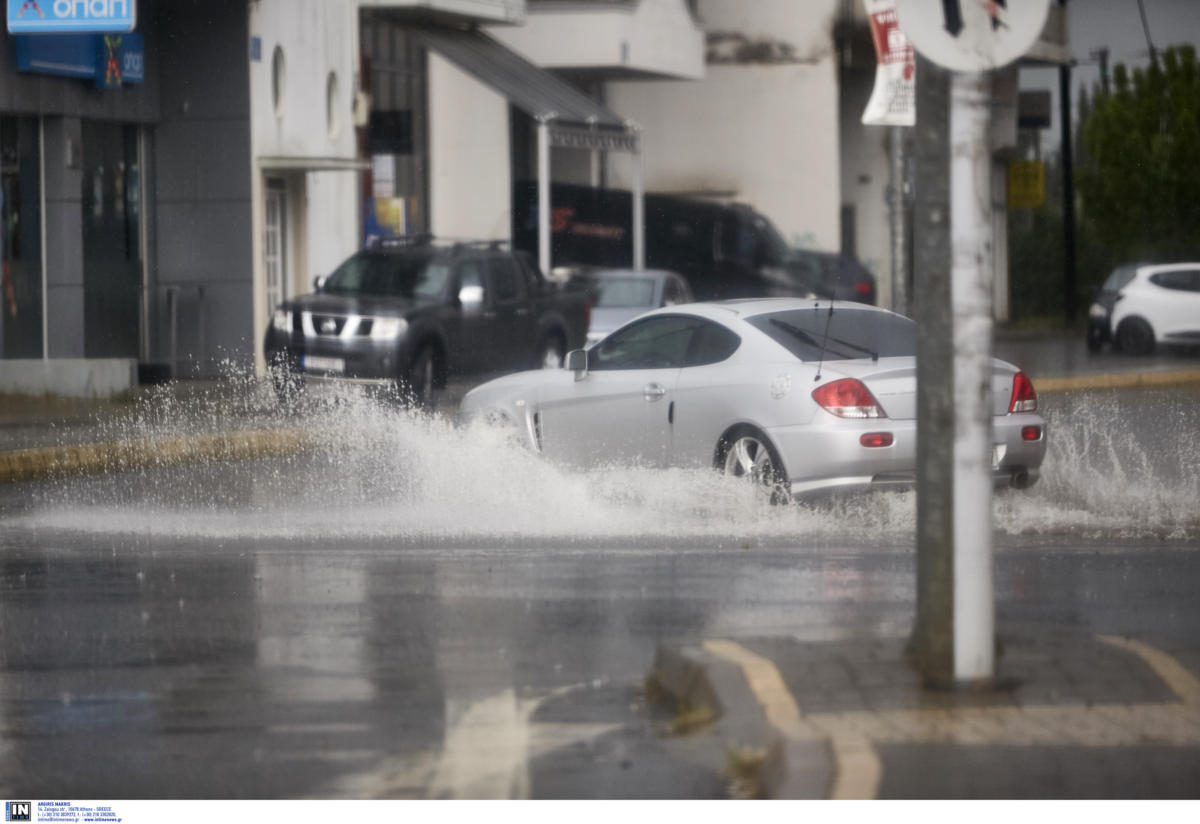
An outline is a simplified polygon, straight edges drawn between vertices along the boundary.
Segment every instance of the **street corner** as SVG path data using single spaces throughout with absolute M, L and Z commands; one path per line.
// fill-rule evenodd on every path
M 730 709 L 758 722 L 758 759 L 744 759 L 764 797 L 849 799 L 935 797 L 1093 797 L 1186 796 L 1200 762 L 1200 680 L 1170 654 L 1134 639 L 1074 634 L 1009 638 L 1003 641 L 994 686 L 986 690 L 928 690 L 908 662 L 903 640 L 804 642 L 792 638 L 714 639 L 660 648 L 654 675 L 661 687 L 681 701 L 712 702 L 723 724 Z M 1127 783 L 1100 780 L 1115 770 L 1131 776 Z M 726 739 L 732 762 L 744 741 Z
M 709 639 L 696 642 L 663 643 L 658 648 L 649 682 L 651 691 L 674 702 L 680 723 L 675 725 L 676 731 L 686 735 L 689 717 L 710 721 L 726 750 L 726 774 L 740 797 L 759 798 L 824 799 L 833 776 L 833 759 L 827 743 L 816 733 L 805 737 L 795 729 L 799 715 L 788 703 L 787 690 L 781 679 L 771 677 L 771 662 L 758 663 L 736 642 L 725 639 Z

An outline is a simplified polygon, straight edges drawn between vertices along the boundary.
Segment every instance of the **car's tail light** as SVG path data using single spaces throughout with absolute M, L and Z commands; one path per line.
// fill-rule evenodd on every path
M 888 432 L 878 432 L 876 433 L 866 433 L 860 437 L 860 444 L 865 447 L 872 448 L 888 447 L 892 445 L 894 441 L 893 434 Z
M 1037 397 L 1032 383 L 1024 373 L 1020 372 L 1014 375 L 1012 393 L 1008 410 L 1009 414 L 1020 412 L 1032 412 L 1037 410 Z
M 854 287 L 856 294 L 863 296 L 869 295 L 871 291 L 871 285 L 869 282 L 861 281 L 856 283 Z
M 1026 426 L 1021 429 L 1021 436 L 1024 441 L 1037 441 L 1041 439 L 1042 435 L 1042 430 L 1040 426 Z
M 847 378 L 825 384 L 815 389 L 811 396 L 822 408 L 834 415 L 845 418 L 882 418 L 887 416 L 872 394 L 860 380 Z

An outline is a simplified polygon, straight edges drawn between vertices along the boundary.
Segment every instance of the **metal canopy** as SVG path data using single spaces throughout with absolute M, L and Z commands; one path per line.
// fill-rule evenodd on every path
M 476 28 L 467 29 L 410 24 L 405 27 L 425 47 L 434 50 L 483 83 L 491 87 L 535 120 L 537 125 L 538 181 L 539 267 L 548 274 L 551 266 L 550 219 L 550 150 L 555 147 L 586 150 L 591 152 L 624 151 L 635 156 L 632 228 L 634 269 L 644 268 L 644 204 L 639 129 L 636 124 L 622 119 L 563 80 L 535 65 Z
M 537 120 L 552 120 L 559 123 L 610 130 L 626 131 L 629 127 L 625 121 L 563 80 L 530 62 L 478 29 L 467 29 L 414 25 L 408 28 L 416 38 L 503 95 L 516 106 Z

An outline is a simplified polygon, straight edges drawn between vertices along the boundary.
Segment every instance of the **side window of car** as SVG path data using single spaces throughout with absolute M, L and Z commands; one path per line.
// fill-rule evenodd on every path
M 489 273 L 491 278 L 493 293 L 497 303 L 503 303 L 510 302 L 519 298 L 523 291 L 519 282 L 520 276 L 513 261 L 508 258 L 494 258 L 489 261 Z
M 1159 272 L 1150 276 L 1149 280 L 1154 284 L 1165 289 L 1180 291 L 1190 291 L 1192 280 L 1191 272 L 1184 270 L 1173 270 L 1171 271 Z
M 685 365 L 693 334 L 700 321 L 694 318 L 678 316 L 665 316 L 648 319 L 630 326 L 620 331 L 589 352 L 588 365 L 590 370 L 677 368 Z
M 686 362 L 686 366 L 702 366 L 721 362 L 730 357 L 740 345 L 741 339 L 736 333 L 718 324 L 702 320 L 693 334 Z

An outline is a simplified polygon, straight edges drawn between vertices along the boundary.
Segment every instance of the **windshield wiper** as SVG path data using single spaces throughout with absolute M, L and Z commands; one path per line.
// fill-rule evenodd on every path
M 879 356 L 878 352 L 869 348 L 836 338 L 829 338 L 833 342 L 869 355 L 873 361 L 878 361 Z
M 803 342 L 823 352 L 826 346 L 808 332 L 785 321 L 775 318 L 771 318 L 770 323 L 784 330 Z M 878 361 L 878 353 L 870 349 L 836 338 L 827 338 L 827 341 L 870 355 L 873 360 Z M 842 357 L 846 354 L 838 352 Z

